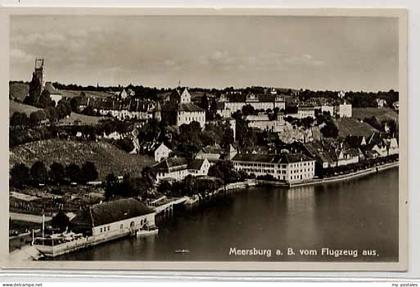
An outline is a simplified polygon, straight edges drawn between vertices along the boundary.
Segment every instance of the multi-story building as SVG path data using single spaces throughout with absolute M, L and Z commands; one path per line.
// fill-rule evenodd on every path
M 190 175 L 197 176 L 203 176 L 207 175 L 210 167 L 210 162 L 206 159 L 196 159 L 189 161 L 185 158 L 179 157 L 174 157 L 165 159 L 153 166 L 153 168 L 156 174 L 157 183 L 164 179 L 171 179 L 177 181 L 183 180 L 186 176 Z
M 162 107 L 162 120 L 166 121 L 168 124 L 173 125 L 180 126 L 184 124 L 189 124 L 195 121 L 199 123 L 201 128 L 204 128 L 205 122 L 206 122 L 205 111 L 191 102 L 191 96 L 188 90 L 185 88 L 182 94 L 178 89 L 173 92 L 170 97 L 170 101 Z
M 352 117 L 352 105 L 349 103 L 345 102 L 340 104 L 335 107 L 336 111 L 335 112 L 336 116 L 340 118 L 348 118 Z
M 230 95 L 230 97 L 224 96 L 221 97 L 220 102 L 224 103 L 223 110 L 218 111 L 219 114 L 224 115 L 224 114 L 229 115 L 237 111 L 242 109 L 244 106 L 248 105 L 252 106 L 256 110 L 265 110 L 278 108 L 280 110 L 285 110 L 285 101 L 284 96 L 280 95 L 273 94 L 269 94 L 255 95 L 254 93 L 250 93 L 245 96 L 241 94 L 237 95 Z
M 239 171 L 243 171 L 250 175 L 251 174 L 258 176 L 270 175 L 274 178 L 289 183 L 294 183 L 301 182 L 313 179 L 315 172 L 315 160 L 303 154 L 297 153 L 284 153 L 280 155 L 258 154 L 238 154 L 232 159 L 235 169 Z

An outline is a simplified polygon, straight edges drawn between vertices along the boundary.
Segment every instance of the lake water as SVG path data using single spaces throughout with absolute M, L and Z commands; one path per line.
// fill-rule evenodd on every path
M 159 235 L 142 239 L 126 238 L 56 258 L 56 260 L 101 260 L 208 261 L 332 261 L 398 261 L 398 169 L 394 168 L 377 174 L 345 182 L 289 189 L 257 187 L 226 196 L 207 206 L 176 212 L 172 218 L 159 223 Z M 259 250 L 266 250 L 264 255 L 234 255 L 233 248 L 237 250 L 257 248 Z M 337 249 L 348 249 L 349 255 L 331 256 L 331 252 Z M 308 255 L 299 255 L 300 248 L 307 250 Z M 190 253 L 175 253 L 181 249 L 187 249 Z M 287 249 L 292 247 L 294 254 L 287 255 Z M 322 253 L 322 248 L 330 248 L 329 252 Z M 354 256 L 354 249 L 359 253 Z

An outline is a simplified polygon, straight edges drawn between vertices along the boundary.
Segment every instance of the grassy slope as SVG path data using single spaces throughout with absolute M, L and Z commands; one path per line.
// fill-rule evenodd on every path
M 380 121 L 391 119 L 397 121 L 398 123 L 398 113 L 397 113 L 393 110 L 389 108 L 377 109 L 379 108 L 353 108 L 352 111 L 353 118 L 358 119 L 360 119 L 369 118 L 373 116 L 377 117 Z
M 76 163 L 80 165 L 86 161 L 93 161 L 96 165 L 101 179 L 104 179 L 111 171 L 116 175 L 122 175 L 129 172 L 131 176 L 139 176 L 142 170 L 145 166 L 154 164 L 152 157 L 141 155 L 131 155 L 106 142 L 87 142 L 69 141 L 53 139 L 29 143 L 15 147 L 10 150 L 10 161 L 9 165 L 12 166 L 18 162 L 22 162 L 30 166 L 37 160 L 41 160 L 49 166 L 52 162 L 56 161 L 63 164 Z
M 70 117 L 61 120 L 60 123 L 65 124 L 73 124 L 75 120 L 80 120 L 82 125 L 93 125 L 97 124 L 100 120 L 105 118 L 106 117 L 89 116 L 75 113 L 71 113 Z M 11 117 L 12 116 L 14 112 L 23 112 L 27 114 L 28 117 L 32 111 L 33 112 L 39 110 L 39 108 L 10 100 L 9 103 L 9 117 Z
M 80 96 L 80 95 L 82 91 L 74 90 L 59 90 L 63 97 L 68 97 L 70 98 Z M 110 97 L 114 95 L 109 93 L 97 91 L 83 91 L 87 96 L 98 97 Z
M 32 112 L 39 110 L 39 108 L 29 105 L 28 105 L 10 100 L 9 103 L 9 117 L 11 117 L 12 116 L 14 112 L 23 112 L 27 114 L 28 117 Z
M 378 131 L 369 125 L 369 124 L 360 122 L 355 119 L 347 118 L 344 118 L 336 120 L 336 124 L 339 130 L 339 136 L 344 137 L 348 136 L 348 135 L 369 137 L 372 133 Z
M 9 98 L 14 98 L 18 100 L 19 101 L 23 101 L 29 91 L 29 85 L 24 83 L 13 83 L 9 84 Z
M 74 123 L 74 121 L 78 120 L 80 121 L 82 125 L 96 125 L 101 119 L 105 119 L 105 117 L 91 116 L 89 116 L 81 114 L 74 113 L 72 112 L 69 118 L 65 118 L 60 121 L 61 124 L 69 124 L 69 125 Z

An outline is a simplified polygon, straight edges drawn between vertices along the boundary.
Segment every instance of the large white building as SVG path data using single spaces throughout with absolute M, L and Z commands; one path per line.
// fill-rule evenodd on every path
M 288 124 L 284 119 L 282 115 L 278 115 L 277 119 L 270 120 L 269 116 L 266 114 L 262 114 L 264 115 L 250 115 L 246 117 L 246 119 L 250 128 L 257 128 L 263 130 L 268 130 L 274 132 L 281 132 L 285 129 Z
M 207 175 L 210 167 L 210 162 L 206 159 L 196 159 L 189 161 L 187 159 L 180 157 L 175 157 L 171 158 L 165 159 L 153 166 L 153 168 L 156 174 L 157 183 L 164 179 L 171 180 L 179 181 L 184 179 L 187 175 L 199 176 L 203 176 Z
M 351 118 L 352 116 L 352 105 L 349 103 L 345 102 L 336 106 L 336 112 L 335 114 L 340 118 Z
M 280 95 L 271 94 L 263 95 L 255 95 L 254 93 L 250 93 L 245 96 L 241 95 L 229 95 L 232 97 L 223 96 L 219 99 L 223 104 L 223 109 L 218 110 L 218 113 L 223 116 L 229 116 L 236 111 L 241 110 L 244 106 L 248 105 L 252 106 L 256 110 L 265 110 L 278 108 L 280 110 L 285 110 L 285 101 L 284 96 Z
M 239 171 L 243 171 L 250 175 L 251 174 L 257 176 L 272 175 L 275 179 L 291 183 L 297 183 L 313 179 L 315 172 L 315 160 L 303 154 L 291 153 L 286 153 L 279 155 L 255 154 L 238 154 L 232 159 L 235 169 Z
M 96 204 L 86 209 L 79 212 L 71 221 L 72 230 L 83 233 L 87 235 L 106 240 L 117 238 L 147 227 L 155 226 L 155 215 L 154 211 L 141 202 L 132 198 L 127 199 L 122 199 Z

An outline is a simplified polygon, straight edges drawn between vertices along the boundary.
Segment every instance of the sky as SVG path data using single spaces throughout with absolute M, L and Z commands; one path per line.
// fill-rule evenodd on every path
M 10 23 L 10 79 L 29 81 L 32 75 L 35 57 L 45 58 L 46 81 L 87 85 L 121 85 L 136 84 L 158 88 L 177 87 L 179 80 L 182 86 L 212 88 L 259 86 L 319 90 L 372 91 L 398 89 L 398 18 L 350 17 L 263 16 L 28 16 L 12 16 Z

